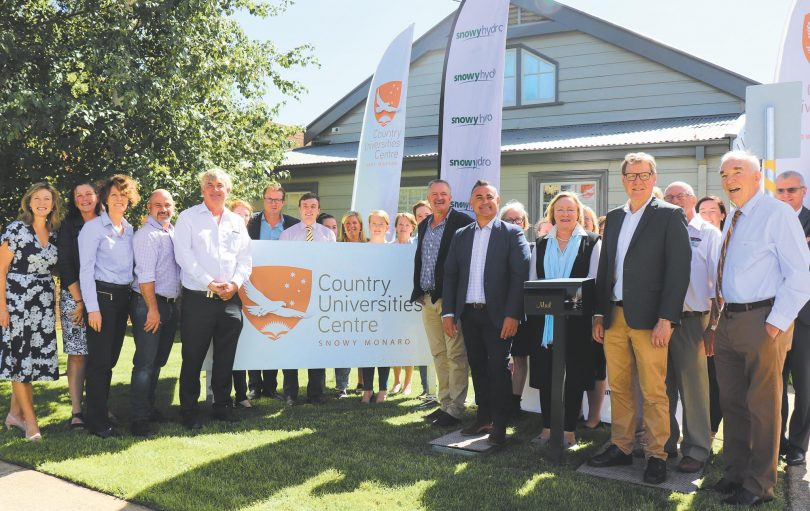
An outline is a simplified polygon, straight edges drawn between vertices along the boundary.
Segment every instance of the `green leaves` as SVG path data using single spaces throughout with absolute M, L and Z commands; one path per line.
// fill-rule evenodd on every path
M 256 197 L 290 145 L 287 140 L 297 129 L 271 123 L 277 107 L 265 104 L 261 98 L 270 90 L 295 98 L 302 90 L 300 84 L 283 78 L 284 70 L 316 63 L 308 45 L 280 53 L 273 44 L 250 40 L 230 15 L 242 8 L 259 17 L 280 14 L 289 3 L 240 0 L 0 0 L 0 225 L 15 217 L 19 199 L 30 183 L 47 178 L 67 193 L 76 177 L 101 178 L 112 173 L 127 173 L 139 180 L 143 196 L 158 186 L 176 193 L 180 210 L 200 200 L 195 175 L 213 164 L 224 168 L 235 175 L 236 193 L 247 198 Z M 132 213 L 135 219 L 143 208 Z

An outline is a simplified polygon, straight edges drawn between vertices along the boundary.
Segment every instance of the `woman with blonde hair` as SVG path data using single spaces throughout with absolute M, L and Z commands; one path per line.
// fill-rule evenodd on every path
M 247 370 L 233 370 L 232 374 L 234 393 L 234 407 L 245 408 L 254 408 L 247 394 L 248 390 L 247 375 Z M 247 202 L 240 199 L 233 199 L 228 206 L 228 209 L 237 214 L 245 220 L 246 227 L 253 213 L 253 207 Z
M 340 242 L 358 242 L 363 243 L 368 241 L 365 235 L 362 216 L 356 211 L 349 211 L 342 216 L 340 224 L 340 234 L 337 240 Z M 336 386 L 338 390 L 338 398 L 348 397 L 349 378 L 351 369 L 347 368 L 335 368 L 335 374 Z M 357 373 L 358 383 L 356 391 L 363 391 L 363 375 L 362 370 L 358 369 Z
M 55 288 L 52 272 L 57 264 L 56 232 L 61 220 L 61 200 L 58 192 L 50 184 L 42 182 L 32 185 L 22 198 L 18 220 L 10 223 L 0 236 L 0 379 L 12 381 L 10 410 L 4 422 L 8 428 L 17 427 L 23 431 L 27 441 L 38 441 L 42 439 L 33 405 L 33 381 L 53 381 L 59 379 L 56 335 Z

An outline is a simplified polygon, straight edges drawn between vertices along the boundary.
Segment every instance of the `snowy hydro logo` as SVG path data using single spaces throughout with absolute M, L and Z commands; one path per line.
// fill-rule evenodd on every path
M 492 160 L 482 156 L 476 159 L 449 159 L 449 166 L 461 170 L 476 170 L 483 167 L 490 167 L 492 164 Z
M 466 83 L 471 83 L 483 81 L 491 81 L 495 79 L 496 73 L 495 67 L 490 71 L 482 70 L 478 71 L 455 74 L 453 78 L 453 82 Z
M 473 126 L 484 125 L 493 121 L 494 118 L 492 114 L 486 113 L 482 113 L 477 115 L 474 114 L 465 116 L 455 116 L 451 117 L 451 124 L 461 126 Z
M 490 37 L 499 33 L 503 33 L 505 29 L 504 24 L 492 24 L 491 26 L 483 25 L 479 27 L 470 29 L 462 30 L 455 33 L 455 40 L 471 40 L 484 37 Z

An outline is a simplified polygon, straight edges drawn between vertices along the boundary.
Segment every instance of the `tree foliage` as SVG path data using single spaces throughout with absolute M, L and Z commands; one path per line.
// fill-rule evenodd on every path
M 283 77 L 284 69 L 314 63 L 311 46 L 305 45 L 284 52 L 271 43 L 249 39 L 232 17 L 236 11 L 244 8 L 260 18 L 280 14 L 289 1 L 235 0 L 0 0 L 0 225 L 15 217 L 20 198 L 29 184 L 46 179 L 65 192 L 78 177 L 102 178 L 113 173 L 126 173 L 140 181 L 142 194 L 160 186 L 173 192 L 181 208 L 199 201 L 199 188 L 194 179 L 197 173 L 216 164 L 235 175 L 235 193 L 251 198 L 260 189 L 289 146 L 288 137 L 297 129 L 272 123 L 279 105 L 269 106 L 261 99 L 271 87 L 284 95 L 298 98 L 302 86 Z

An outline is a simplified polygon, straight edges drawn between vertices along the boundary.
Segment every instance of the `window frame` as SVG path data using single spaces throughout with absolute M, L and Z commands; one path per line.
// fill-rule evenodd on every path
M 559 100 L 559 63 L 555 60 L 523 44 L 510 44 L 506 46 L 506 50 L 515 50 L 515 105 L 503 105 L 503 97 L 502 100 L 502 108 L 506 110 L 536 107 L 553 106 L 563 104 Z M 527 52 L 533 56 L 542 60 L 554 67 L 554 99 L 550 101 L 545 101 L 524 103 L 522 98 L 523 92 L 523 68 L 522 64 L 523 56 L 523 52 Z

